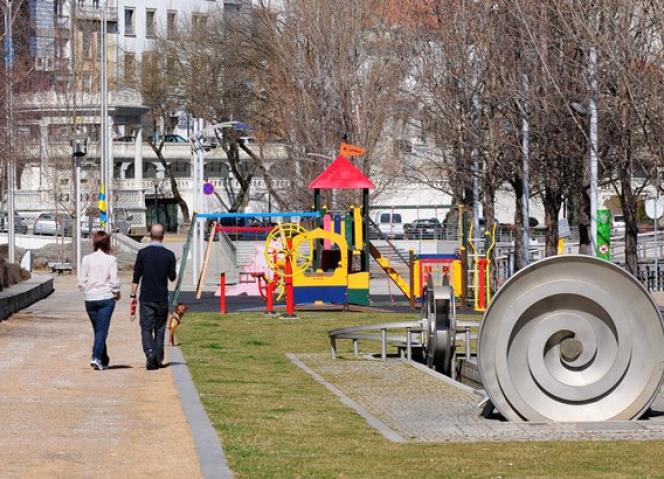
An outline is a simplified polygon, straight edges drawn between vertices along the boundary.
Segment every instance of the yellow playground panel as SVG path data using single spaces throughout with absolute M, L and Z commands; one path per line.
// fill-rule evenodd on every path
M 431 277 L 432 281 L 436 284 L 447 284 L 451 286 L 457 299 L 461 296 L 462 292 L 463 267 L 462 262 L 458 255 L 444 254 L 415 255 L 412 265 L 412 281 L 414 298 L 420 299 L 426 286 L 427 278 Z

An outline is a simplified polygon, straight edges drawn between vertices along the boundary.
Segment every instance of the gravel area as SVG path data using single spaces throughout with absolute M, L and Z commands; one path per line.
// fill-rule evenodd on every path
M 81 298 L 70 276 L 56 277 L 55 293 L 0 324 L 0 412 L 0 478 L 135 478 L 196 479 L 202 476 L 191 428 L 185 416 L 172 375 L 177 365 L 156 371 L 146 371 L 137 321 L 129 322 L 127 300 L 118 303 L 112 321 L 108 344 L 112 369 L 95 371 L 88 366 L 92 332 Z M 122 291 L 126 299 L 128 291 L 126 285 Z

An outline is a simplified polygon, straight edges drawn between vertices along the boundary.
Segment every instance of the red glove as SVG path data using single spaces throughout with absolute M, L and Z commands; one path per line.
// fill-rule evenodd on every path
M 130 320 L 133 321 L 135 320 L 137 304 L 137 299 L 135 298 L 131 298 L 130 305 Z

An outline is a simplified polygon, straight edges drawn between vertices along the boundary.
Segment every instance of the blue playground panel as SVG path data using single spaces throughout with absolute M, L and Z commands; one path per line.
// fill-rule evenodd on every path
M 326 303 L 337 304 L 347 304 L 347 286 L 296 286 L 294 289 L 294 300 L 295 304 L 312 304 L 317 301 L 322 301 Z

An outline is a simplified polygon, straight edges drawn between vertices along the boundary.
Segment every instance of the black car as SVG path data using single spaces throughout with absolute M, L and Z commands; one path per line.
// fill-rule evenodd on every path
M 408 224 L 404 225 L 404 233 L 407 238 L 433 238 L 442 232 L 442 226 L 440 222 L 437 218 L 431 218 L 429 219 L 418 219 Z

